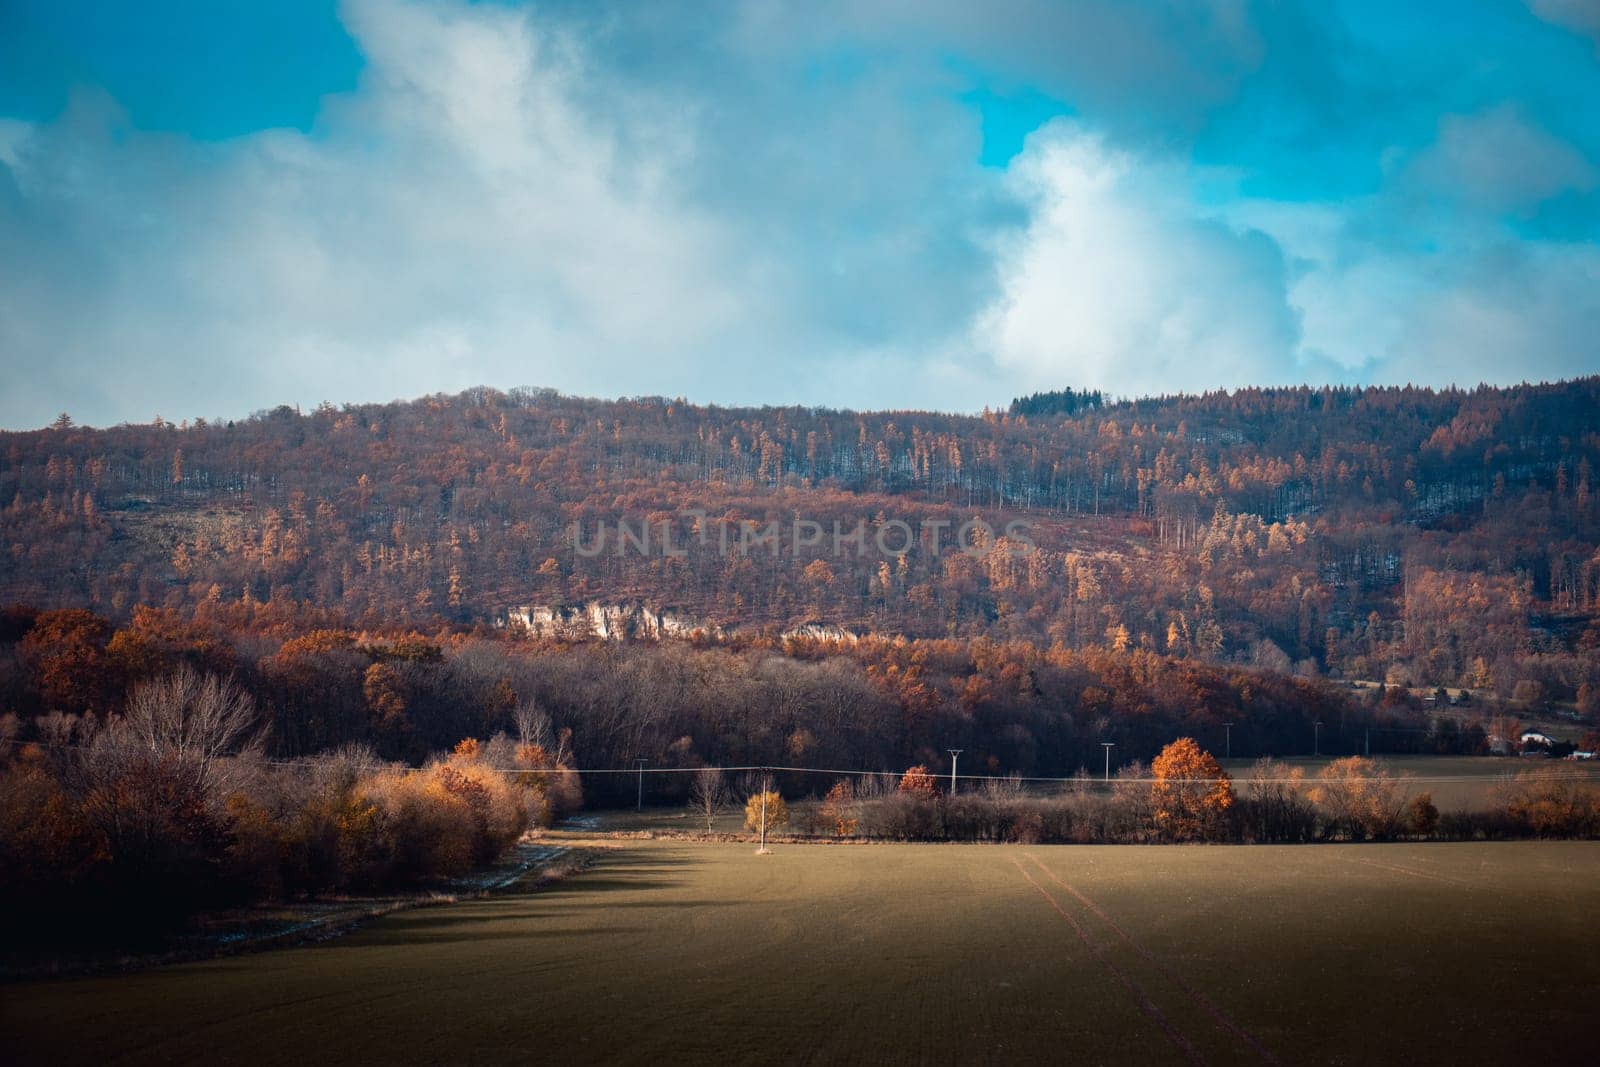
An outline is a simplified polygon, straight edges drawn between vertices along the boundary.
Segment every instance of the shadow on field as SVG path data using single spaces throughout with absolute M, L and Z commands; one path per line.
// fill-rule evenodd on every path
M 604 922 L 603 915 L 619 911 L 691 906 L 716 906 L 727 902 L 704 900 L 637 900 L 638 894 L 682 884 L 672 873 L 695 865 L 684 857 L 626 854 L 600 857 L 590 869 L 545 887 L 517 885 L 487 898 L 437 908 L 401 913 L 366 930 L 362 945 L 390 947 L 596 935 L 639 933 L 645 928 Z M 570 921 L 581 916 L 598 925 L 574 927 Z M 543 924 L 564 919 L 568 921 L 547 928 Z M 621 893 L 630 899 L 614 899 Z
M 668 876 L 673 872 L 685 871 L 698 864 L 681 856 L 665 856 L 645 854 L 602 855 L 585 871 L 547 886 L 530 890 L 519 886 L 508 895 L 544 899 L 559 899 L 573 897 L 587 897 L 619 891 L 631 892 L 680 884 L 681 879 Z
M 644 933 L 645 927 L 612 925 L 585 927 L 560 926 L 546 929 L 530 928 L 507 930 L 503 920 L 534 922 L 543 917 L 536 915 L 503 916 L 492 922 L 482 920 L 456 919 L 408 925 L 404 931 L 387 931 L 366 940 L 367 946 L 398 947 L 416 947 L 426 945 L 467 944 L 475 942 L 508 943 L 553 938 L 582 937 Z

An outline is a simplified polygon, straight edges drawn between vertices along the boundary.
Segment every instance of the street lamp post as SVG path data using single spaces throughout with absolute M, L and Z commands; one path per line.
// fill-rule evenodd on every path
M 1323 724 L 1319 719 L 1314 725 L 1314 756 L 1320 756 L 1320 729 Z
M 648 762 L 646 757 L 635 757 L 638 775 L 638 786 L 637 793 L 636 810 L 642 811 L 642 773 L 644 765 Z
M 965 750 L 956 748 L 948 750 L 952 757 L 952 761 L 950 785 L 950 794 L 953 798 L 956 794 L 957 782 L 957 763 L 959 755 Z
M 1232 722 L 1225 722 L 1223 725 L 1225 729 L 1225 750 L 1226 758 L 1231 759 L 1231 732 Z
M 1114 742 L 1102 742 L 1101 744 L 1105 751 L 1105 763 L 1104 778 L 1109 783 L 1109 758 L 1111 749 L 1116 746 Z

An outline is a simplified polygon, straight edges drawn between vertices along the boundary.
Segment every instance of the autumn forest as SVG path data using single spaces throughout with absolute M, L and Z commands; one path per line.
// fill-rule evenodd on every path
M 1439 391 L 1423 389 L 1288 389 L 1105 403 L 1098 394 L 1040 394 L 983 416 L 701 407 L 652 397 L 602 403 L 538 391 L 478 391 L 405 403 L 265 412 L 243 421 L 79 428 L 64 416 L 53 429 L 3 435 L 0 597 L 38 607 L 85 607 L 120 625 L 141 605 L 232 632 L 290 634 L 331 626 L 374 632 L 491 630 L 520 605 L 640 604 L 753 639 L 813 622 L 859 634 L 1013 641 L 1073 651 L 1141 649 L 1188 663 L 1245 665 L 1288 674 L 1450 687 L 1593 705 L 1600 612 L 1594 465 L 1600 458 L 1600 378 L 1550 385 Z M 800 517 L 828 530 L 903 520 L 916 534 L 904 554 L 816 547 L 722 551 L 696 524 L 788 525 Z M 682 556 L 574 550 L 603 523 L 681 528 Z M 966 552 L 930 551 L 930 540 L 976 518 L 997 532 L 1021 518 L 1036 549 L 1022 554 L 1001 535 Z

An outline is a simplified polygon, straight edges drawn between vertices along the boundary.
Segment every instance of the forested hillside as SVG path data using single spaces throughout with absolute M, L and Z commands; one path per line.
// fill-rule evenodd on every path
M 83 428 L 64 417 L 51 429 L 0 436 L 1 598 L 44 607 L 83 606 L 123 623 L 141 603 L 237 631 L 301 631 L 316 625 L 386 630 L 492 627 L 518 606 L 635 603 L 755 636 L 813 621 L 862 633 L 1014 640 L 1081 651 L 1143 649 L 1180 659 L 1421 685 L 1469 686 L 1531 701 L 1577 701 L 1592 711 L 1600 678 L 1600 520 L 1593 493 L 1600 447 L 1600 379 L 1500 389 L 1279 389 L 1112 403 L 1095 394 L 1040 394 L 979 417 L 917 412 L 858 413 L 798 408 L 725 409 L 651 397 L 608 402 L 523 390 L 480 390 L 405 403 L 274 410 L 248 419 Z M 579 549 L 618 523 L 670 527 L 675 552 Z M 976 517 L 998 533 L 1021 520 L 1035 549 L 979 531 L 967 552 L 948 549 L 955 530 Z M 883 554 L 872 534 L 897 519 L 912 530 L 909 552 Z M 777 522 L 781 544 L 740 545 L 738 532 Z M 815 545 L 787 538 L 797 518 L 825 532 Z M 866 522 L 865 549 L 833 538 Z

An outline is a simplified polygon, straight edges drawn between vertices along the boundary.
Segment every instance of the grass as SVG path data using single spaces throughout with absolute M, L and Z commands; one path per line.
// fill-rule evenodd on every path
M 965 1062 L 988 1060 L 1383 1062 L 1585 1061 L 1600 960 L 1591 948 L 1599 843 L 1270 847 L 779 846 L 762 858 L 749 845 L 613 839 L 586 873 L 542 889 L 393 914 L 339 941 L 123 976 L 13 985 L 0 992 L 0 1041 L 9 1062 L 152 1062 L 463 1061 L 638 1062 Z

